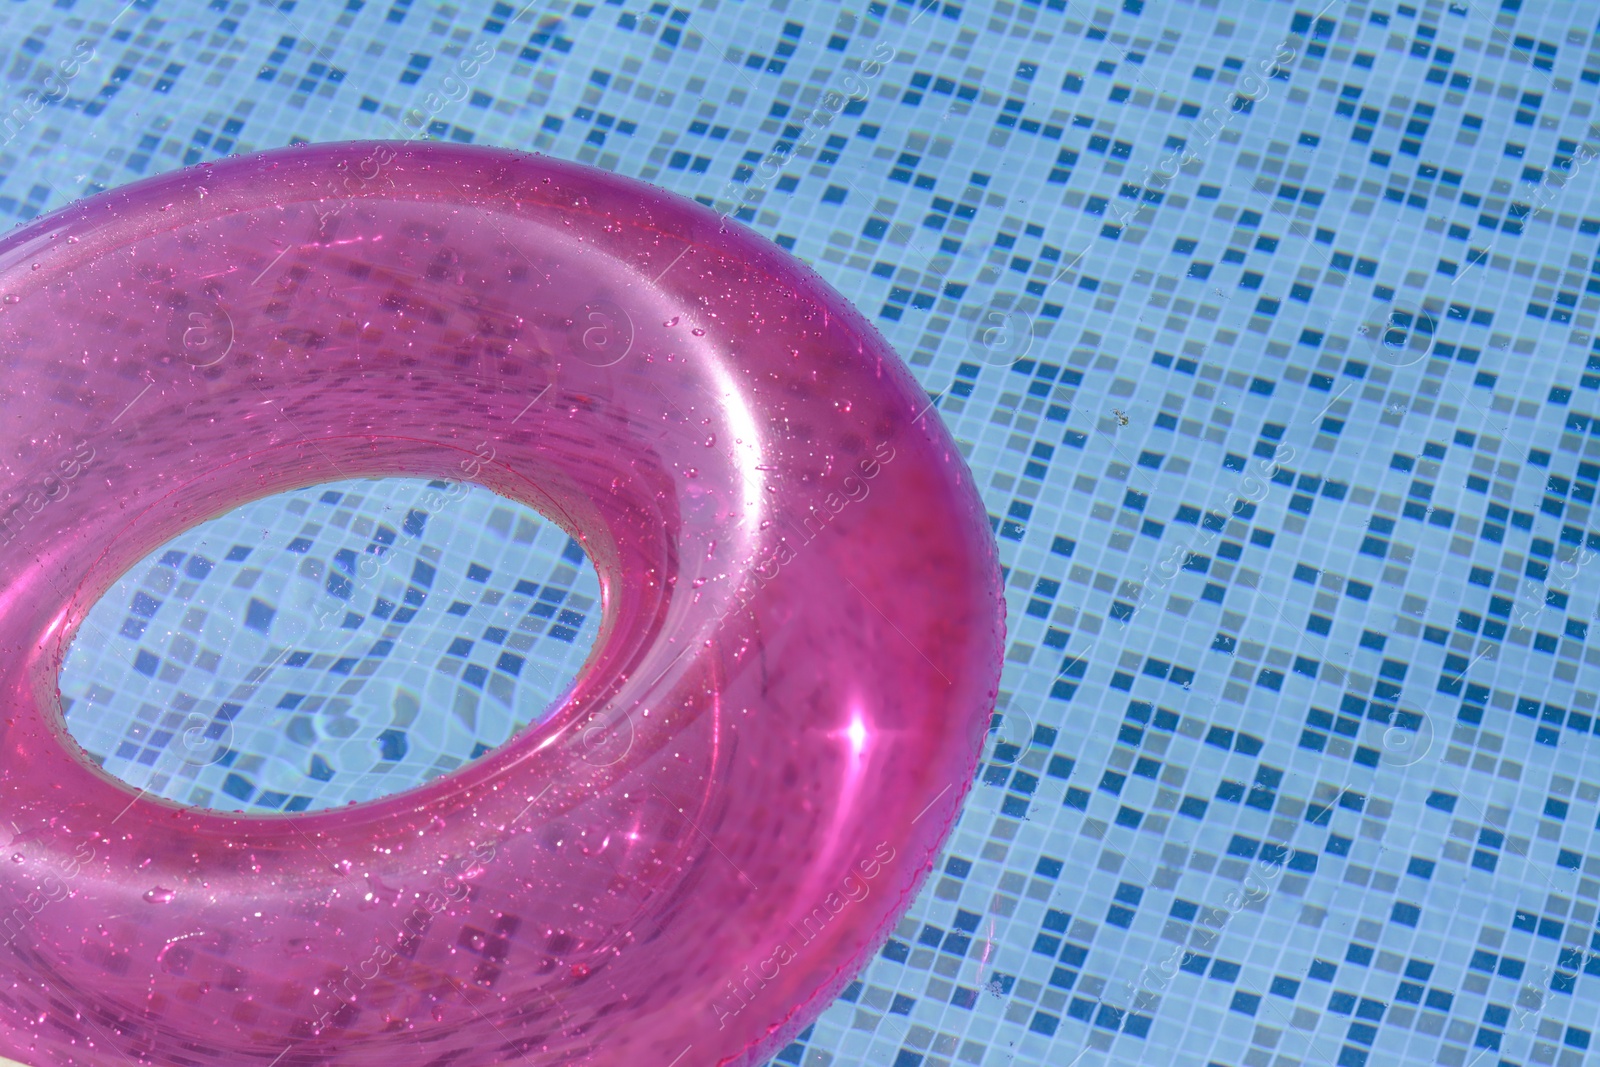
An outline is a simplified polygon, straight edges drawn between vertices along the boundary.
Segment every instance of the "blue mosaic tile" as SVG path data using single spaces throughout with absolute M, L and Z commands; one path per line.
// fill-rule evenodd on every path
M 10 117 L 0 118 L 0 212 L 22 221 L 87 193 L 186 164 L 299 141 L 414 136 L 533 149 L 639 177 L 725 211 L 812 265 L 878 324 L 927 388 L 978 479 L 1006 569 L 1010 633 L 1003 687 L 973 794 L 928 886 L 877 958 L 774 1062 L 804 1067 L 1173 1064 L 1218 1067 L 1585 1064 L 1600 1011 L 1600 764 L 1595 751 L 1599 525 L 1590 526 L 1600 471 L 1600 204 L 1595 178 L 1600 47 L 1592 11 L 1577 3 L 1181 2 L 720 0 L 448 5 L 59 2 L 0 10 Z M 262 507 L 251 534 L 193 533 L 108 593 L 68 664 L 71 727 L 116 774 L 182 800 L 288 812 L 323 805 L 410 783 L 482 755 L 555 696 L 533 665 L 571 674 L 593 634 L 595 593 L 558 536 L 519 543 L 476 514 L 414 516 L 385 484 L 323 487 Z M 364 588 L 347 567 L 373 544 L 405 560 L 390 588 Z M 450 707 L 466 692 L 480 717 L 400 722 L 403 690 Z M 484 605 L 490 591 L 544 628 L 529 648 Z M 316 605 L 341 604 L 327 643 L 298 644 Z M 408 667 L 378 648 L 403 636 L 432 650 Z M 185 631 L 186 612 L 209 604 L 217 619 Z M 328 710 L 351 681 L 370 695 Z
M 481 756 L 539 718 L 565 690 L 598 632 L 598 576 L 568 535 L 536 513 L 483 489 L 405 479 L 337 483 L 261 500 L 182 534 L 123 577 L 94 607 L 64 662 L 61 687 L 69 731 L 107 771 L 142 789 L 180 802 L 232 810 L 312 811 L 411 788 Z

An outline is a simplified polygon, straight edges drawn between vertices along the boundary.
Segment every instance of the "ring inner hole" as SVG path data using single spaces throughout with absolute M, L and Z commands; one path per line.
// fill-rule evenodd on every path
M 419 786 L 493 750 L 552 711 L 590 653 L 601 621 L 599 582 L 594 567 L 565 531 L 536 511 L 479 486 L 407 477 L 332 482 L 256 500 L 186 531 L 137 562 L 93 607 L 71 643 L 58 679 L 68 732 L 106 772 L 135 789 L 189 806 L 260 815 L 320 809 L 373 800 Z

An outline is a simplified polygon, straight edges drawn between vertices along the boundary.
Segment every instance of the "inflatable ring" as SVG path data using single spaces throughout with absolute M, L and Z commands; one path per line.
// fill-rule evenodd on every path
M 0 242 L 0 543 L 0 1052 L 30 1065 L 361 1065 L 756 1064 L 823 1009 L 884 939 L 930 868 L 971 783 L 996 692 L 1005 612 L 990 523 L 963 463 L 926 395 L 868 323 L 802 265 L 711 211 L 634 181 L 526 154 L 466 146 L 368 143 L 290 148 L 180 171 L 81 200 Z M 192 809 L 136 792 L 97 768 L 65 732 L 55 675 L 78 624 L 119 575 L 178 532 L 251 500 L 332 480 L 387 475 L 471 481 L 544 512 L 581 542 L 601 577 L 604 619 L 592 653 L 559 708 L 502 747 L 428 785 L 361 805 L 289 816 Z

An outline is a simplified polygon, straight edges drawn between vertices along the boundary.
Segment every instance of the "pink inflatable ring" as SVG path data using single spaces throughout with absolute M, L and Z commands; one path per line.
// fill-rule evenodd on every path
M 925 394 L 868 323 L 803 265 L 706 209 L 634 181 L 534 156 L 474 147 L 371 142 L 292 148 L 185 170 L 85 199 L 0 242 L 0 459 L 0 1001 L 0 1052 L 35 1067 L 54 1065 L 478 1067 L 485 1064 L 746 1065 L 762 1062 L 819 1013 L 881 943 L 929 870 L 972 780 L 998 681 L 1004 605 L 989 523 L 962 460 Z M 179 806 L 135 791 L 96 768 L 65 733 L 55 675 L 78 624 L 121 573 L 175 534 L 255 498 L 333 480 L 384 475 L 469 480 L 542 511 L 583 543 L 603 583 L 603 623 L 592 654 L 559 707 L 503 747 L 427 786 L 341 810 L 259 817 Z

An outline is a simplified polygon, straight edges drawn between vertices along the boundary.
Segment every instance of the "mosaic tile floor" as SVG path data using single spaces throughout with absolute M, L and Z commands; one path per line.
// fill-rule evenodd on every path
M 297 141 L 417 135 L 531 148 L 644 178 L 729 211 L 810 263 L 875 319 L 938 401 L 983 488 L 1008 571 L 1011 637 L 996 729 L 975 791 L 938 872 L 879 959 L 777 1062 L 805 1067 L 992 1065 L 1241 1067 L 1585 1064 L 1600 1016 L 1600 717 L 1591 627 L 1600 617 L 1600 521 L 1590 517 L 1600 476 L 1600 204 L 1593 114 L 1600 69 L 1594 5 L 1530 0 L 1302 5 L 1251 0 L 842 4 L 813 0 L 428 5 L 414 0 L 54 2 L 0 8 L 6 102 L 0 121 L 0 210 L 22 220 L 83 194 L 183 164 Z M 452 590 L 480 563 L 514 615 L 539 601 L 514 583 L 561 589 L 592 627 L 591 598 L 559 539 L 507 537 L 463 504 L 399 547 L 401 489 L 341 486 L 359 505 L 302 493 L 248 539 L 219 529 L 169 565 L 155 558 L 102 604 L 97 646 L 74 649 L 73 728 L 111 767 L 196 802 L 314 806 L 342 802 L 382 763 L 391 784 L 437 773 L 525 720 L 561 686 L 522 680 L 508 699 L 397 726 L 443 673 L 376 666 L 347 714 L 326 712 L 342 684 L 285 659 L 248 700 L 307 695 L 280 723 L 233 729 L 234 765 L 215 760 L 217 715 L 171 704 L 174 649 L 151 647 L 196 602 L 217 606 L 196 639 L 240 670 L 201 695 L 220 706 L 278 644 L 249 632 L 251 596 L 269 602 L 284 633 L 311 625 L 341 551 L 362 552 L 381 523 L 397 531 L 395 582 L 429 550 Z M 451 617 L 442 597 L 405 632 L 443 663 L 454 640 L 488 641 L 489 617 Z M 372 588 L 352 592 L 363 621 L 341 647 L 371 663 L 386 632 Z M 553 640 L 547 621 L 528 655 L 570 672 L 584 640 Z M 323 527 L 303 556 L 288 549 L 308 521 Z M 230 584 L 256 566 L 269 597 Z M 495 672 L 482 645 L 455 659 Z
M 175 538 L 122 578 L 96 605 L 63 665 L 61 686 L 69 731 L 107 771 L 135 786 L 180 802 L 228 810 L 304 811 L 375 798 L 422 783 L 496 747 L 541 715 L 577 672 L 598 631 L 599 580 L 576 543 L 542 516 L 484 490 L 443 482 L 390 479 L 336 483 L 258 501 Z

